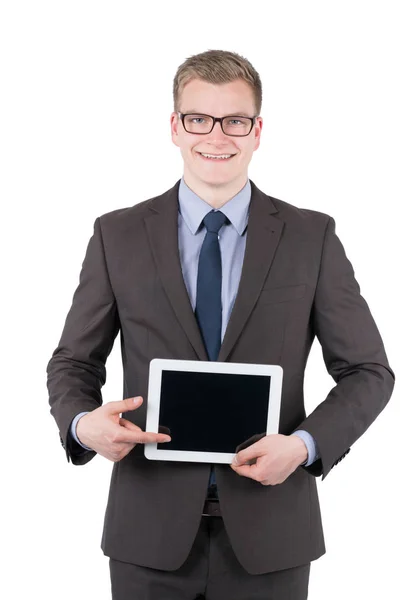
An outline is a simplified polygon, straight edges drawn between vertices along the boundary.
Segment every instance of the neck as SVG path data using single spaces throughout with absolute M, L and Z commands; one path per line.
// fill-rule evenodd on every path
M 226 183 L 217 184 L 205 182 L 192 175 L 188 170 L 184 169 L 184 180 L 186 184 L 191 190 L 212 207 L 216 209 L 220 208 L 240 191 L 246 185 L 248 178 L 247 173 L 241 174 L 233 180 Z

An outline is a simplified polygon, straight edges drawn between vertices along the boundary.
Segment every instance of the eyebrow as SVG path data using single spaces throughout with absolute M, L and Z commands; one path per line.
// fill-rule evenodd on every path
M 249 118 L 252 118 L 252 114 L 251 116 L 247 111 L 239 111 L 237 112 L 224 115 L 225 117 L 234 116 L 245 116 Z M 199 111 L 192 109 L 190 109 L 186 111 L 185 110 L 185 114 L 208 114 L 201 111 Z

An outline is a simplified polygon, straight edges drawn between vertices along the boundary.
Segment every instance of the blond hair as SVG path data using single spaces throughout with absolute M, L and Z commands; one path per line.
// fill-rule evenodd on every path
M 193 79 L 200 79 L 209 83 L 218 84 L 228 83 L 238 79 L 244 80 L 252 89 L 253 93 L 256 116 L 260 116 L 262 100 L 262 88 L 260 76 L 248 60 L 235 52 L 220 50 L 207 50 L 206 52 L 191 56 L 184 61 L 178 68 L 173 81 L 173 93 L 174 111 L 178 112 L 180 109 L 179 105 L 183 88 Z

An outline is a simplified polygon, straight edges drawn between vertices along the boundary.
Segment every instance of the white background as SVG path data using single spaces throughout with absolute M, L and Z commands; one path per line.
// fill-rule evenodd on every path
M 398 337 L 399 175 L 399 21 L 396 2 L 314 1 L 163 3 L 84 1 L 2 1 L 0 16 L 1 147 L 2 369 L 2 571 L 0 595 L 8 600 L 32 597 L 83 600 L 111 598 L 108 561 L 99 548 L 112 463 L 98 456 L 83 468 L 67 462 L 48 403 L 45 368 L 61 334 L 96 216 L 166 192 L 183 174 L 180 150 L 171 143 L 169 119 L 172 111 L 172 82 L 177 67 L 189 56 L 211 48 L 237 51 L 251 61 L 263 80 L 263 127 L 261 145 L 250 164 L 249 177 L 266 193 L 296 205 L 326 212 L 335 218 L 340 237 L 383 338 L 392 369 L 399 371 Z M 398 462 L 399 396 L 396 389 L 389 405 L 324 482 L 318 481 L 327 553 L 312 564 L 309 600 L 394 598 L 398 592 L 399 528 Z M 326 373 L 319 345 L 315 342 L 307 368 L 305 394 L 308 414 L 321 402 L 335 382 Z M 107 365 L 108 380 L 102 391 L 104 402 L 122 399 L 122 371 L 118 337 Z

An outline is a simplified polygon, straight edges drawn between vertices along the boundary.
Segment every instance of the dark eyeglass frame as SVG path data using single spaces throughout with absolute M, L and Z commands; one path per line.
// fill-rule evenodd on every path
M 251 117 L 246 116 L 242 115 L 228 115 L 220 118 L 209 115 L 202 113 L 185 113 L 177 112 L 178 115 L 186 132 L 195 135 L 207 135 L 211 133 L 214 127 L 216 122 L 220 122 L 221 128 L 224 134 L 233 137 L 244 137 L 248 136 L 251 132 L 255 124 L 255 121 L 258 115 Z M 244 134 L 229 134 L 224 131 L 222 121 L 226 118 L 239 118 L 250 119 L 252 124 L 250 129 L 248 133 Z M 209 132 L 203 133 L 188 131 L 185 126 L 184 118 L 190 115 L 195 115 L 199 117 L 210 117 L 213 121 L 212 127 Z

